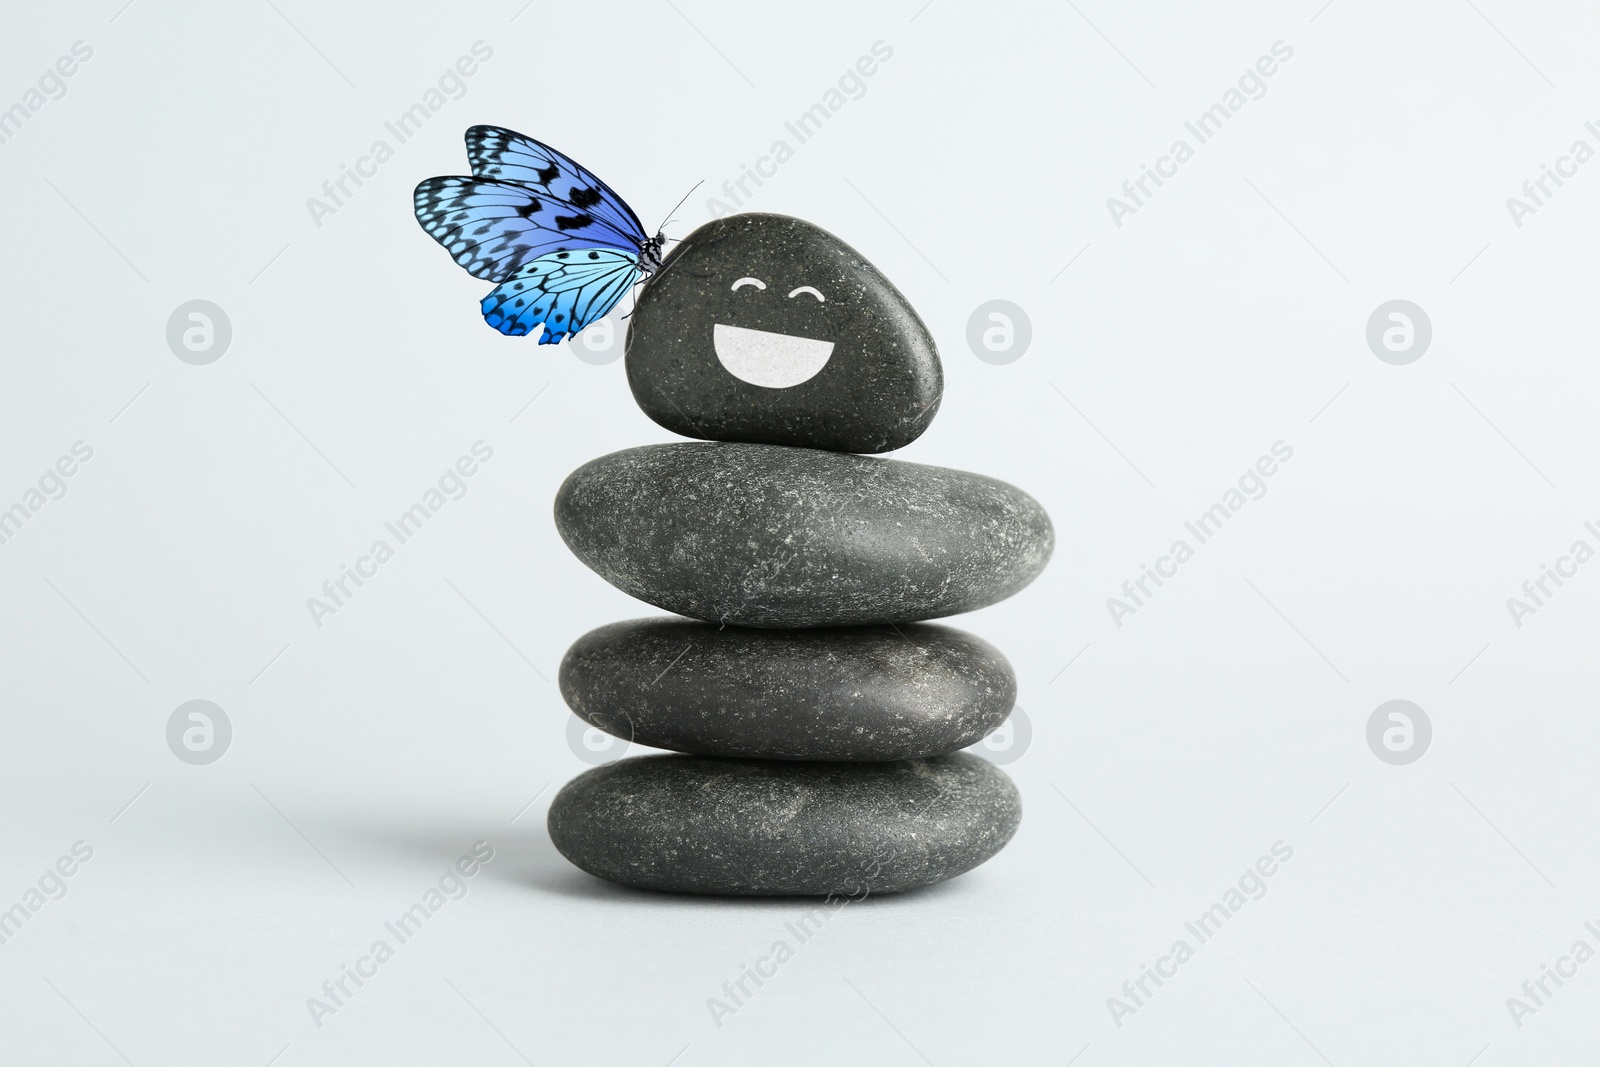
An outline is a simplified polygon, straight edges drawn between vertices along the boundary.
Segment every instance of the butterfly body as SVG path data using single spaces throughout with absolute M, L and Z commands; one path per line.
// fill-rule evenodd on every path
M 666 240 L 664 233 L 658 232 L 655 236 L 646 240 L 641 247 L 641 267 L 647 275 L 659 270 L 662 262 L 662 249 Z
M 419 223 L 471 276 L 498 283 L 480 304 L 486 322 L 506 335 L 523 337 L 542 325 L 541 344 L 554 344 L 604 317 L 636 283 L 660 269 L 665 235 L 648 236 L 632 209 L 600 179 L 562 153 L 514 131 L 492 126 L 473 126 L 465 134 L 472 175 L 435 177 L 418 184 L 413 205 Z

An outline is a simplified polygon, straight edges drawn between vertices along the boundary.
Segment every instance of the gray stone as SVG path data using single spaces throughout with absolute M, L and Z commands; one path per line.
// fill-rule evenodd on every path
M 723 443 L 684 443 L 637 447 L 595 459 L 569 475 L 556 495 L 555 520 L 562 537 L 579 559 L 621 590 L 666 610 L 708 621 L 769 628 L 857 625 L 930 619 L 970 611 L 998 602 L 1022 589 L 1042 571 L 1053 549 L 1053 527 L 1036 500 L 1004 482 L 976 474 L 894 460 L 771 445 Z
M 643 619 L 610 624 L 585 634 L 567 652 L 558 674 L 561 694 L 578 717 L 606 732 L 644 746 L 705 755 L 790 760 L 889 761 L 945 754 L 973 745 L 1005 721 L 1015 701 L 1015 677 L 1007 660 L 987 642 L 952 628 L 922 624 L 840 629 L 758 630 L 671 619 Z
M 675 433 L 702 439 L 795 445 L 847 452 L 876 453 L 899 448 L 920 436 L 936 414 L 944 383 L 932 336 L 906 300 L 874 266 L 837 238 L 804 220 L 771 214 L 739 214 L 709 222 L 684 239 L 641 293 L 628 330 L 626 369 L 635 398 L 648 417 Z
M 635 887 L 689 893 L 760 896 L 889 893 L 938 882 L 968 871 L 997 853 L 1014 834 L 1021 817 L 1020 795 L 1004 772 L 972 754 L 960 753 L 927 759 L 884 763 L 783 762 L 674 755 L 630 758 L 588 771 L 567 784 L 552 802 L 547 825 L 554 844 L 573 864 L 601 878 Z

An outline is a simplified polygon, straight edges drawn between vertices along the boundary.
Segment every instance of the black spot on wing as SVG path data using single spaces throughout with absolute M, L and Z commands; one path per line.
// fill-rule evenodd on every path
M 586 213 L 574 216 L 557 215 L 554 220 L 559 230 L 566 231 L 582 229 L 593 224 L 594 218 Z
M 541 169 L 536 172 L 541 183 L 547 187 L 560 175 L 560 167 L 553 161 L 545 168 Z
M 600 202 L 602 197 L 599 191 L 593 188 L 576 187 L 571 192 L 568 198 L 570 203 L 576 208 L 585 209 L 592 207 Z

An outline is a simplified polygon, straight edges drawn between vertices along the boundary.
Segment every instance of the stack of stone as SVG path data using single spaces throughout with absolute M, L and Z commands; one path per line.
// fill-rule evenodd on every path
M 974 610 L 1013 595 L 1041 572 L 1054 546 L 1051 522 L 1035 500 L 1008 484 L 975 474 L 864 455 L 897 449 L 921 435 L 937 411 L 944 381 L 933 339 L 903 296 L 856 251 L 808 222 L 748 213 L 717 220 L 691 234 L 642 292 L 630 328 L 625 366 L 634 397 L 652 420 L 697 442 L 636 447 L 599 458 L 574 471 L 559 490 L 554 516 L 563 539 L 580 559 L 617 588 L 687 619 L 652 618 L 606 625 L 578 639 L 560 666 L 560 691 L 574 712 L 594 727 L 642 745 L 684 754 L 627 758 L 589 771 L 564 786 L 549 809 L 548 828 L 556 847 L 578 867 L 620 884 L 681 892 L 760 895 L 890 892 L 949 879 L 987 860 L 1009 840 L 1021 819 L 1019 795 L 1003 771 L 965 749 L 1005 722 L 1015 700 L 1015 674 L 999 651 L 968 633 L 919 621 Z

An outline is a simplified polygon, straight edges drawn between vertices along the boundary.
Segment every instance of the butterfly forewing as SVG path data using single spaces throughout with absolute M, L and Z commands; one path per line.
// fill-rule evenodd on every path
M 448 250 L 457 263 L 475 277 L 501 282 L 532 260 L 548 253 L 581 248 L 606 248 L 629 252 L 637 259 L 638 242 L 596 214 L 582 211 L 525 187 L 493 179 L 473 177 L 436 177 L 420 183 L 415 192 L 415 213 L 421 227 Z
M 590 214 L 631 239 L 633 248 L 638 248 L 647 235 L 632 209 L 598 177 L 566 155 L 532 138 L 508 129 L 486 125 L 478 125 L 467 129 L 465 137 L 469 161 L 474 175 L 524 185 L 547 197 L 572 205 L 577 210 Z

